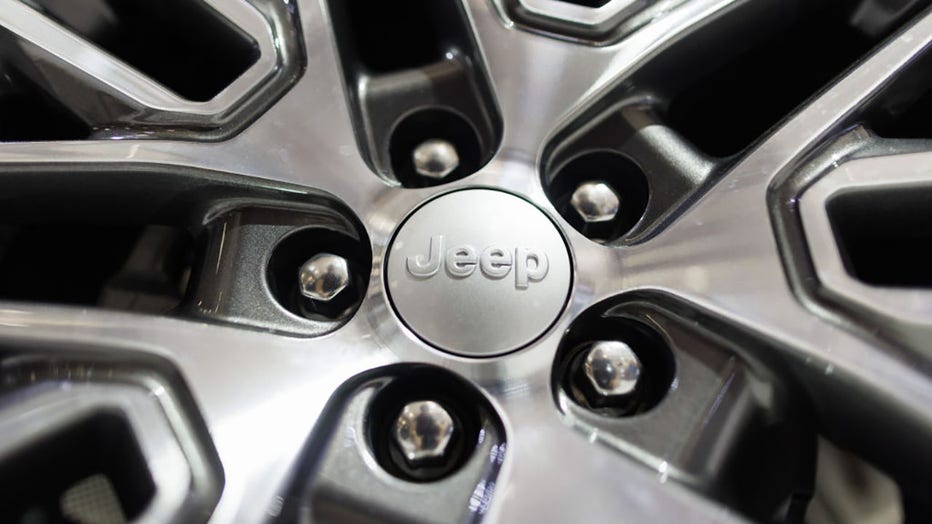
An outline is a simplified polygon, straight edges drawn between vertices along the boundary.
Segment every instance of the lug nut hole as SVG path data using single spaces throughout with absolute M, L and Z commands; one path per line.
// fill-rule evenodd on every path
M 450 182 L 467 176 L 478 170 L 481 164 L 481 146 L 477 132 L 468 121 L 456 113 L 443 109 L 424 109 L 409 115 L 400 121 L 393 130 L 388 146 L 392 170 L 398 181 L 405 187 L 426 187 Z
M 458 387 L 458 381 L 447 373 L 429 368 L 419 368 L 414 372 L 396 379 L 378 392 L 370 405 L 368 413 L 368 437 L 373 454 L 383 469 L 402 479 L 418 482 L 435 481 L 455 473 L 472 455 L 480 438 L 480 430 L 488 416 L 480 406 L 483 402 L 465 387 Z
M 587 314 L 580 318 L 562 342 L 555 368 L 555 379 L 559 387 L 575 403 L 593 412 L 612 417 L 627 417 L 648 411 L 658 404 L 672 385 L 675 370 L 671 351 L 663 337 L 652 328 L 637 320 Z
M 645 213 L 650 195 L 647 179 L 640 167 L 626 156 L 610 151 L 591 151 L 575 157 L 557 169 L 546 188 L 548 196 L 565 219 L 576 229 L 591 239 L 601 242 L 611 242 L 620 238 L 633 229 Z
M 267 274 L 269 287 L 276 300 L 286 309 L 296 315 L 315 320 L 333 321 L 346 319 L 354 313 L 363 298 L 368 283 L 371 255 L 368 246 L 347 235 L 321 228 L 305 228 L 290 234 L 277 244 L 269 261 Z

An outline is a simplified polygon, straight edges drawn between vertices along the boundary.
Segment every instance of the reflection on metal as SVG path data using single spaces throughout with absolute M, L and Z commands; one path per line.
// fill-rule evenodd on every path
M 459 165 L 459 157 L 455 147 L 449 142 L 444 140 L 432 139 L 425 142 L 416 147 L 413 153 L 413 160 L 415 169 L 419 175 L 438 179 L 442 179 L 454 171 Z
M 596 182 L 588 182 L 580 185 L 572 195 L 570 202 L 585 222 L 592 223 L 606 222 L 614 219 L 618 213 L 620 204 L 618 196 L 611 187 L 604 183 Z
M 602 44 L 621 39 L 644 25 L 674 9 L 686 0 L 608 0 L 592 4 L 570 0 L 496 0 L 508 16 L 524 28 L 556 35 L 566 38 Z
M 430 460 L 441 459 L 447 451 L 455 427 L 454 422 L 449 413 L 439 404 L 433 401 L 417 401 L 406 404 L 398 415 L 395 426 L 394 437 L 396 443 L 402 451 L 407 462 L 413 467 Z
M 258 49 L 258 59 L 241 75 L 211 100 L 197 102 L 184 99 L 127 64 L 100 49 L 19 0 L 0 0 L 0 34 L 7 36 L 0 45 L 0 55 L 89 124 L 104 138 L 123 138 L 178 137 L 200 139 L 214 139 L 226 136 L 243 126 L 285 90 L 294 79 L 299 62 L 298 36 L 285 3 L 249 3 L 245 1 L 203 0 L 224 20 L 246 34 Z
M 598 394 L 604 397 L 613 397 L 622 396 L 632 393 L 636 387 L 641 373 L 641 364 L 636 355 L 626 343 L 618 341 L 601 341 L 595 343 L 587 352 L 584 364 L 585 373 Z
M 350 275 L 347 262 L 343 257 L 327 253 L 322 253 L 314 256 L 302 265 L 298 273 L 298 280 L 300 291 L 303 296 L 312 300 L 327 302 L 334 298 L 349 285 Z
M 139 514 L 127 515 L 135 522 L 157 522 L 189 520 L 210 512 L 219 498 L 222 482 L 216 457 L 191 415 L 176 381 L 168 381 L 145 365 L 116 364 L 96 357 L 78 361 L 60 352 L 44 356 L 11 356 L 2 361 L 4 393 L 0 398 L 0 463 L 9 460 L 8 467 L 31 469 L 62 478 L 44 478 L 41 489 L 55 490 L 56 483 L 85 468 L 90 475 L 60 492 L 60 512 L 76 517 L 92 513 L 133 510 Z M 44 457 L 57 457 L 58 463 L 53 466 L 29 463 Z M 80 435 L 72 440 L 61 435 L 71 435 L 76 431 L 90 432 L 91 438 Z M 111 479 L 104 463 L 112 463 L 117 476 Z M 132 497 L 134 503 L 111 499 L 118 497 Z M 82 494 L 93 495 L 93 500 L 81 500 Z M 124 424 L 128 431 L 122 435 L 117 429 Z M 149 500 L 139 499 L 150 492 Z M 95 451 L 98 444 L 106 447 Z M 136 447 L 140 456 L 133 456 Z M 40 506 L 48 502 L 36 501 Z
M 596 244 L 566 225 L 542 191 L 538 161 L 548 138 L 624 79 L 643 61 L 739 2 L 690 0 L 604 49 L 573 44 L 508 27 L 488 0 L 464 0 L 504 125 L 494 158 L 471 177 L 433 188 L 399 189 L 373 175 L 359 151 L 330 24 L 322 2 L 277 2 L 267 4 L 301 11 L 307 70 L 286 97 L 248 89 L 245 96 L 276 103 L 260 118 L 220 143 L 142 140 L 0 144 L 0 195 L 20 196 L 8 180 L 25 173 L 41 180 L 51 172 L 86 181 L 94 170 L 112 175 L 102 186 L 129 193 L 147 190 L 142 177 L 181 172 L 191 180 L 246 180 L 257 189 L 280 185 L 308 206 L 308 213 L 333 219 L 318 202 L 326 198 L 343 203 L 365 228 L 374 266 L 360 311 L 337 329 L 283 330 L 273 321 L 276 306 L 263 275 L 267 251 L 245 254 L 239 241 L 254 232 L 225 208 L 216 226 L 231 231 L 207 268 L 227 277 L 197 295 L 206 311 L 222 310 L 225 323 L 10 302 L 0 305 L 0 336 L 5 347 L 55 346 L 76 354 L 92 347 L 113 358 L 157 354 L 175 363 L 223 463 L 224 490 L 211 522 L 263 522 L 280 502 L 304 443 L 327 417 L 327 400 L 349 378 L 398 361 L 438 364 L 476 382 L 508 423 L 509 444 L 502 473 L 491 483 L 468 485 L 457 511 L 473 507 L 500 522 L 530 521 L 607 522 L 624 515 L 631 522 L 679 521 L 686 514 L 695 522 L 741 521 L 735 513 L 674 482 L 682 478 L 670 451 L 643 452 L 626 439 L 614 439 L 611 446 L 590 443 L 606 434 L 594 425 L 573 425 L 555 411 L 553 391 L 547 386 L 560 338 L 578 314 L 597 302 L 625 292 L 677 296 L 682 308 L 706 312 L 704 319 L 739 328 L 743 351 L 785 362 L 797 379 L 811 388 L 815 412 L 857 427 L 858 449 L 904 450 L 918 470 L 931 460 L 910 442 L 930 440 L 929 407 L 932 403 L 927 367 L 844 323 L 816 316 L 788 284 L 767 197 L 823 139 L 839 129 L 932 42 L 932 17 L 920 19 L 787 119 L 730 167 L 714 186 L 642 242 L 621 248 Z M 518 193 L 559 242 L 547 255 L 551 266 L 546 279 L 519 291 L 511 278 L 491 279 L 481 272 L 459 280 L 444 274 L 416 285 L 443 287 L 418 296 L 424 311 L 448 309 L 415 323 L 392 307 L 405 286 L 404 259 L 426 252 L 437 227 L 464 227 L 477 218 L 469 210 L 449 215 L 441 208 L 420 237 L 401 247 L 404 224 L 452 191 L 478 186 Z M 190 105 L 30 13 L 18 1 L 0 1 L 0 18 L 13 43 L 3 44 L 38 67 L 46 85 L 95 120 L 109 115 L 131 124 L 176 125 L 184 138 L 195 128 L 212 127 L 228 115 L 220 103 L 237 97 L 236 87 L 209 103 Z M 258 16 L 255 6 L 236 0 L 214 1 L 254 38 L 260 46 L 293 45 L 279 18 Z M 488 227 L 510 237 L 452 239 L 450 246 L 532 247 L 511 216 L 499 213 Z M 510 313 L 493 318 L 500 326 L 456 327 L 470 292 L 477 306 L 514 299 Z M 364 445 L 361 427 L 349 424 L 326 441 L 335 454 L 317 456 L 331 472 L 345 471 L 338 459 Z M 519 346 L 524 349 L 489 359 L 464 358 L 436 349 L 423 335 L 431 329 L 475 338 L 455 341 L 457 348 L 492 356 Z M 391 506 L 379 489 L 388 484 L 415 492 L 416 488 L 386 474 L 365 485 L 344 484 Z M 658 435 L 672 435 L 697 413 L 657 418 Z M 290 54 L 263 54 L 257 67 L 293 72 Z M 562 278 L 558 299 L 520 300 Z M 230 328 L 250 322 L 249 306 L 262 300 L 264 316 L 254 330 Z M 706 393 L 697 382 L 679 381 L 675 394 Z M 703 375 L 723 383 L 727 361 Z M 545 317 L 543 324 L 517 330 L 514 322 Z M 644 431 L 641 446 L 664 441 Z M 500 455 L 489 446 L 483 465 Z M 840 404 L 835 399 L 857 397 L 864 402 Z M 687 369 L 702 372 L 701 361 L 693 360 Z M 370 468 L 364 454 L 352 466 Z M 480 288 L 490 282 L 502 287 L 487 293 Z M 638 489 L 618 490 L 619 478 Z M 235 86 L 254 85 L 246 74 Z M 268 249 L 281 237 L 261 240 Z M 702 405 L 723 406 L 714 396 Z M 152 389 L 146 402 L 165 393 Z M 545 305 L 547 314 L 527 310 Z M 689 187 L 707 178 L 683 181 Z

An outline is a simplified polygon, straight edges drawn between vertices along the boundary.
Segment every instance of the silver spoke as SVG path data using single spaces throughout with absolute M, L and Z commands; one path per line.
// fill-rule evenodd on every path
M 40 12 L 43 0 L 0 0 L 0 57 L 28 66 L 28 83 L 0 85 L 0 97 L 30 89 L 78 117 L 88 139 L 0 142 L 0 187 L 5 188 L 0 254 L 29 230 L 79 236 L 84 228 L 128 249 L 109 256 L 116 269 L 66 307 L 38 291 L 6 295 L 0 279 L 0 365 L 76 358 L 89 350 L 130 367 L 161 366 L 153 374 L 179 374 L 204 423 L 199 440 L 216 448 L 225 484 L 210 522 L 251 522 L 295 518 L 428 520 L 741 522 L 805 512 L 815 439 L 853 422 L 859 446 L 911 448 L 913 438 L 932 437 L 930 371 L 923 337 L 931 332 L 929 290 L 875 288 L 852 277 L 831 240 L 834 224 L 825 202 L 856 185 L 876 185 L 885 170 L 897 171 L 882 184 L 929 185 L 927 140 L 882 140 L 852 119 L 908 71 L 932 41 L 932 14 L 927 13 L 784 121 L 770 136 L 733 157 L 705 149 L 673 110 L 678 98 L 734 57 L 725 52 L 699 65 L 676 61 L 722 50 L 743 20 L 761 23 L 781 2 L 725 0 L 650 2 L 631 26 L 590 40 L 510 20 L 502 0 L 418 1 L 411 12 L 341 0 L 202 0 L 256 45 L 256 61 L 209 100 L 192 101 Z M 638 6 L 615 0 L 604 10 L 574 2 L 520 0 L 597 21 Z M 799 213 L 799 243 L 787 242 L 774 201 Z M 92 252 L 78 241 L 68 251 L 75 281 Z M 49 252 L 35 241 L 13 272 L 47 261 Z M 748 475 L 765 475 L 785 465 L 785 477 L 743 490 Z M 796 249 L 816 256 L 812 279 L 795 269 Z M 890 325 L 872 326 L 858 316 L 877 309 Z M 624 375 L 625 389 L 599 385 L 600 372 L 608 382 Z M 52 372 L 48 380 L 64 391 L 71 383 Z M 119 239 L 106 228 L 143 229 Z M 595 347 L 619 352 L 590 362 Z
M 258 59 L 241 76 L 215 97 L 208 101 L 196 102 L 184 99 L 127 64 L 109 54 L 18 0 L 4 0 L 0 6 L 0 26 L 10 37 L 8 47 L 1 50 L 16 60 L 35 65 L 25 73 L 89 122 L 119 127 L 125 125 L 219 125 L 230 120 L 233 110 L 261 86 L 268 83 L 285 65 L 285 54 L 295 52 L 290 46 L 288 37 L 281 33 L 289 28 L 269 25 L 263 14 L 255 7 L 243 1 L 208 1 L 209 5 L 230 22 L 251 36 L 258 48 Z
M 552 407 L 552 398 L 549 388 L 536 387 L 520 394 L 501 393 L 499 400 L 514 433 L 510 436 L 504 482 L 496 486 L 495 505 L 492 516 L 502 522 L 522 521 L 561 522 L 571 521 L 602 522 L 621 520 L 630 521 L 655 521 L 682 520 L 686 514 L 690 522 L 744 522 L 743 518 L 720 506 L 705 500 L 668 479 L 664 471 L 652 471 L 594 440 L 596 435 L 587 435 L 581 430 L 569 428 Z M 581 495 L 578 489 L 581 482 L 585 482 L 585 494 Z
M 300 449 L 333 391 L 347 379 L 366 370 L 395 361 L 393 355 L 376 344 L 360 317 L 334 336 L 318 339 L 276 337 L 274 344 L 265 333 L 163 318 L 66 308 L 45 308 L 6 303 L 0 311 L 0 337 L 16 347 L 38 346 L 35 352 L 51 351 L 62 353 L 93 347 L 130 362 L 149 353 L 164 357 L 178 367 L 207 424 L 223 466 L 225 481 L 223 496 L 213 516 L 215 522 L 261 521 L 282 489 Z
M 732 169 L 706 196 L 657 237 L 631 249 L 625 258 L 628 289 L 648 289 L 675 294 L 786 348 L 809 367 L 812 375 L 824 375 L 826 384 L 843 384 L 888 406 L 897 418 L 902 417 L 929 431 L 921 414 L 932 399 L 932 390 L 928 386 L 928 369 L 868 332 L 852 330 L 844 320 L 823 320 L 791 289 L 768 207 L 768 193 L 800 169 L 803 158 L 838 129 L 839 124 L 902 71 L 932 40 L 932 17 L 925 16 L 797 114 Z M 824 213 L 824 203 L 817 202 L 807 207 L 806 214 Z M 834 245 L 824 245 L 824 234 L 816 247 L 819 251 L 834 250 Z
M 597 100 L 651 55 L 667 46 L 685 31 L 733 4 L 735 0 L 702 0 L 687 2 L 622 41 L 601 48 L 560 40 L 519 30 L 508 26 L 490 2 L 483 0 L 470 0 L 469 4 L 479 41 L 485 56 L 505 122 L 503 145 L 500 154 L 533 163 L 537 161 L 541 146 L 560 124 L 571 119 L 587 106 Z

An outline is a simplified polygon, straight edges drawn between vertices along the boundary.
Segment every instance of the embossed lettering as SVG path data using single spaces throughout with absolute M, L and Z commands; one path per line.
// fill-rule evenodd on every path
M 519 289 L 526 289 L 531 281 L 542 281 L 546 276 L 549 270 L 549 261 L 545 254 L 539 250 L 520 247 L 516 249 L 515 261 L 516 287 Z
M 509 251 L 499 247 L 492 246 L 485 249 L 480 258 L 480 266 L 483 273 L 490 278 L 497 279 L 503 278 L 511 271 L 512 263 L 512 255 Z
M 462 278 L 468 277 L 475 271 L 478 260 L 475 248 L 467 245 L 453 248 L 448 251 L 445 263 L 447 272 L 452 276 Z
M 434 276 L 440 269 L 442 262 L 442 253 L 444 238 L 440 235 L 431 237 L 427 256 L 419 255 L 410 256 L 406 258 L 406 267 L 409 273 L 418 278 L 428 278 Z
M 473 246 L 469 245 L 456 246 L 444 251 L 445 238 L 441 234 L 430 237 L 427 254 L 410 255 L 406 259 L 406 270 L 414 277 L 424 279 L 432 278 L 443 268 L 453 278 L 469 278 L 479 268 L 481 274 L 490 279 L 497 280 L 504 278 L 514 270 L 515 276 L 515 288 L 520 289 L 527 289 L 532 282 L 542 281 L 549 273 L 549 261 L 545 253 L 539 249 L 524 247 L 510 249 L 494 245 L 484 248 L 481 253 Z

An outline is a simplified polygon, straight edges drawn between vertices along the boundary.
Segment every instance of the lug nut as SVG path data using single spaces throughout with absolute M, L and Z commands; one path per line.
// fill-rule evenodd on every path
M 590 224 L 608 222 L 614 220 L 619 212 L 620 200 L 617 194 L 609 185 L 602 182 L 586 182 L 577 187 L 571 198 L 571 204 L 586 224 Z
M 597 408 L 615 408 L 625 410 L 631 407 L 634 399 L 634 394 L 641 376 L 641 362 L 628 344 L 620 341 L 596 341 L 584 354 L 580 371 L 585 381 L 583 391 L 590 405 Z
M 435 179 L 443 179 L 451 173 L 459 166 L 460 160 L 456 149 L 453 144 L 445 140 L 437 139 L 431 139 L 422 143 L 413 150 L 413 163 L 416 172 L 423 176 Z
M 433 401 L 415 401 L 405 405 L 396 419 L 393 435 L 395 441 L 409 466 L 416 467 L 443 458 L 449 446 L 454 429 L 454 421 L 448 412 L 439 404 Z
M 322 302 L 329 302 L 342 292 L 349 284 L 350 275 L 347 261 L 342 257 L 328 253 L 322 253 L 314 256 L 305 262 L 301 267 L 298 274 L 300 293 L 305 297 L 312 300 Z

